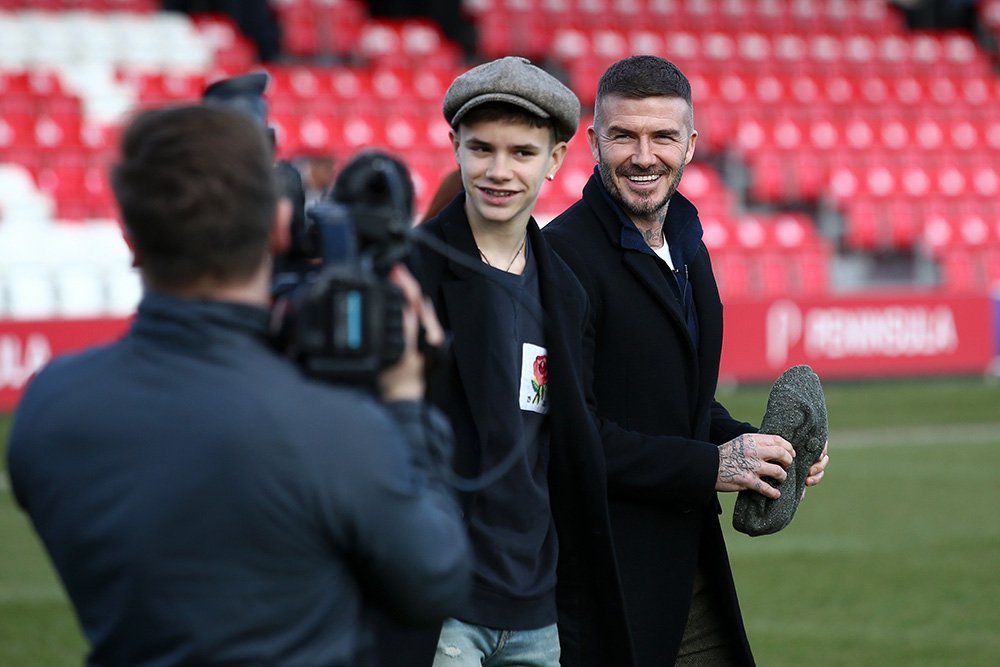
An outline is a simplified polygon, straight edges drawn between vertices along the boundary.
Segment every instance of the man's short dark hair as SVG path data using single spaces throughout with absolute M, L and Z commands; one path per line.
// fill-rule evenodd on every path
M 693 112 L 692 94 L 690 84 L 687 78 L 675 64 L 663 58 L 650 55 L 637 55 L 624 58 L 612 64 L 599 79 L 596 98 L 598 108 L 602 99 L 608 96 L 617 96 L 633 99 L 642 99 L 650 97 L 674 97 L 683 99 Z
M 554 120 L 540 117 L 517 105 L 503 102 L 493 102 L 482 104 L 467 112 L 462 118 L 458 125 L 469 125 L 482 122 L 492 122 L 496 121 L 521 123 L 531 127 L 549 129 L 552 143 L 556 143 L 556 129 Z M 459 127 L 455 127 L 456 132 Z
M 140 112 L 127 127 L 122 138 L 120 161 L 112 170 L 112 185 L 127 232 L 141 260 L 143 273 L 156 287 L 179 288 L 206 277 L 225 284 L 247 279 L 257 271 L 268 250 L 268 238 L 274 218 L 277 195 L 271 147 L 262 128 L 247 114 L 217 106 L 188 105 Z

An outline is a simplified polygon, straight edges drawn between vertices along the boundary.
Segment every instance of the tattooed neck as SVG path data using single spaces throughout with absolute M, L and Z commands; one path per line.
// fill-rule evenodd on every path
M 663 227 L 662 223 L 653 228 L 643 231 L 644 240 L 650 248 L 659 248 L 663 246 L 665 242 L 665 239 L 663 235 Z

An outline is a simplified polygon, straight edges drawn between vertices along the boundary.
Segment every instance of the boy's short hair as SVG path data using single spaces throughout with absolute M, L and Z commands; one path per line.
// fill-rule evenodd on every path
M 549 129 L 554 144 L 558 135 L 554 121 L 550 118 L 545 119 L 519 106 L 505 102 L 489 102 L 478 105 L 467 112 L 459 121 L 458 125 L 470 125 L 482 122 L 493 122 L 497 121 L 519 123 L 534 128 Z

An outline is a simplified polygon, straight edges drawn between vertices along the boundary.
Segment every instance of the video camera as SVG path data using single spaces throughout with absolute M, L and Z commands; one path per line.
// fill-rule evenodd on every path
M 276 270 L 272 283 L 272 319 L 280 348 L 299 363 L 307 374 L 329 381 L 371 385 L 380 370 L 400 359 L 405 345 L 402 317 L 404 298 L 399 289 L 387 279 L 391 266 L 408 255 L 407 232 L 411 207 L 406 200 L 407 187 L 401 182 L 407 175 L 389 156 L 375 153 L 361 155 L 346 165 L 334 187 L 333 197 L 305 209 L 302 233 L 294 234 L 290 256 L 295 259 Z
M 272 285 L 271 328 L 275 347 L 298 363 L 306 374 L 329 382 L 372 386 L 379 371 L 401 358 L 405 345 L 402 316 L 405 297 L 387 278 L 391 266 L 409 255 L 407 232 L 412 215 L 413 190 L 405 165 L 387 154 L 369 150 L 356 156 L 342 169 L 327 199 L 306 208 L 299 170 L 287 162 L 276 162 L 276 175 L 282 194 L 292 201 L 291 247 L 285 256 L 276 257 Z M 204 103 L 217 103 L 248 112 L 270 132 L 263 95 L 268 81 L 267 73 L 258 72 L 215 82 L 204 91 Z

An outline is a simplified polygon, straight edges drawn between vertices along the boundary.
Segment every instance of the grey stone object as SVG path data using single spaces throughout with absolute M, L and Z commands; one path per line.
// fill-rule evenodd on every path
M 750 536 L 771 534 L 785 528 L 791 521 L 802 497 L 809 468 L 820 458 L 828 437 L 828 420 L 824 393 L 818 377 L 809 365 L 797 365 L 785 371 L 772 386 L 760 428 L 761 433 L 780 435 L 792 444 L 796 454 L 785 481 L 779 485 L 770 479 L 766 480 L 781 491 L 781 497 L 774 501 L 754 491 L 746 490 L 739 492 L 733 515 L 733 528 Z

